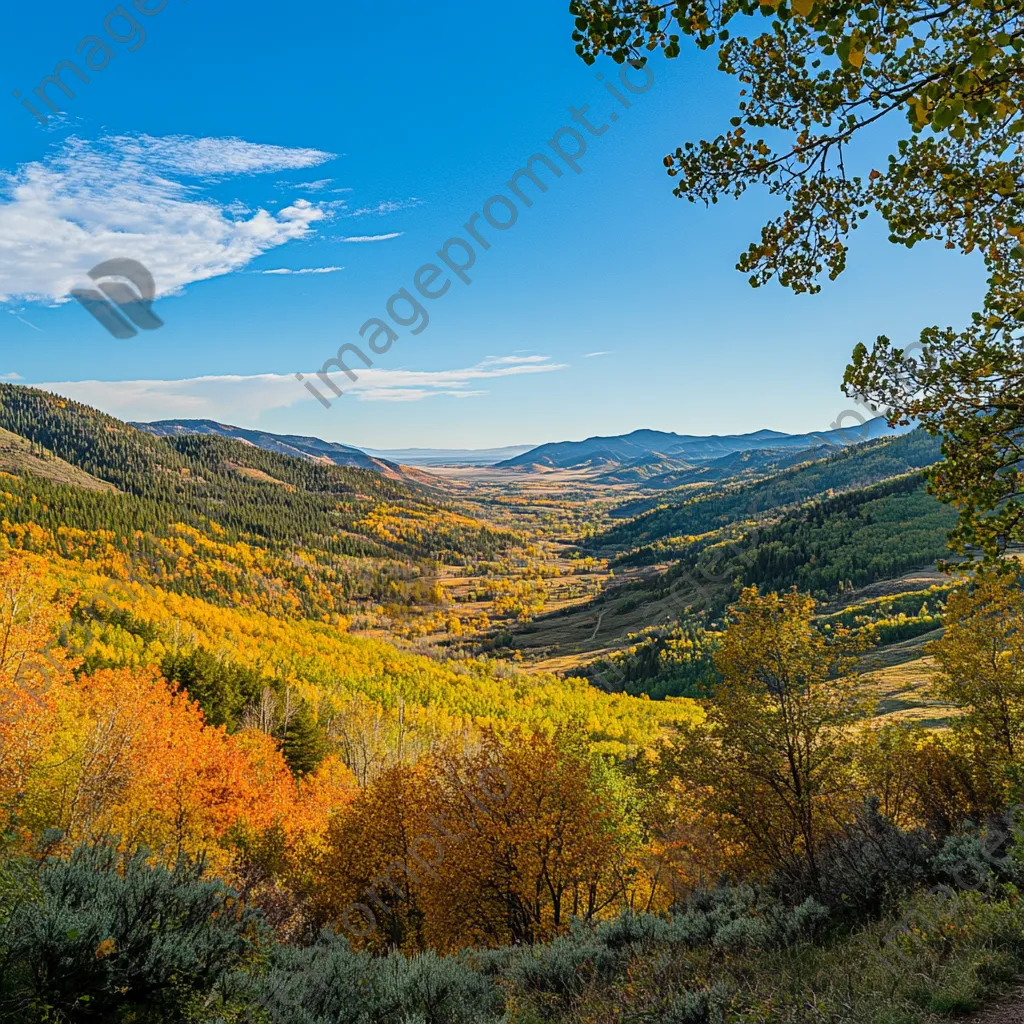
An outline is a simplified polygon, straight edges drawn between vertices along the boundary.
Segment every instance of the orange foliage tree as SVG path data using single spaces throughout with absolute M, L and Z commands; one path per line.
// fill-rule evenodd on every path
M 182 853 L 203 853 L 216 863 L 225 862 L 219 841 L 232 826 L 242 822 L 262 828 L 288 816 L 298 798 L 294 780 L 275 742 L 262 733 L 250 732 L 230 736 L 221 728 L 206 726 L 200 708 L 182 692 L 175 692 L 154 670 L 102 670 L 68 684 L 52 707 L 44 758 L 36 764 L 21 800 L 20 819 L 34 834 L 47 827 L 63 830 L 69 843 L 114 834 L 128 847 L 143 845 L 172 860 Z
M 79 595 L 63 591 L 52 582 L 45 559 L 17 551 L 0 560 L 0 798 L 5 830 L 21 837 L 28 850 L 49 830 L 48 850 L 65 849 L 85 840 L 116 835 L 125 847 L 144 846 L 168 861 L 183 853 L 205 856 L 211 866 L 230 876 L 234 852 L 231 838 L 242 830 L 258 833 L 281 828 L 290 864 L 310 859 L 323 841 L 331 812 L 351 799 L 355 780 L 335 756 L 299 782 L 292 775 L 276 741 L 256 729 L 233 734 L 206 724 L 200 707 L 151 668 L 123 668 L 76 675 L 80 663 L 58 642 Z
M 582 740 L 555 740 L 525 733 L 508 741 L 489 734 L 476 752 L 467 754 L 450 749 L 414 767 L 395 766 L 369 785 L 332 824 L 321 870 L 319 917 L 346 931 L 354 944 L 382 950 L 389 948 L 452 950 L 466 945 L 540 942 L 564 931 L 573 918 L 588 920 L 624 909 L 641 889 L 645 909 L 655 904 L 655 883 L 646 873 L 640 836 L 627 819 L 607 771 Z
M 54 699 L 70 680 L 76 663 L 57 642 L 59 628 L 68 616 L 74 597 L 62 595 L 47 579 L 44 559 L 19 552 L 0 561 L 0 789 L 3 826 L 7 827 L 16 815 L 16 797 L 45 755 Z

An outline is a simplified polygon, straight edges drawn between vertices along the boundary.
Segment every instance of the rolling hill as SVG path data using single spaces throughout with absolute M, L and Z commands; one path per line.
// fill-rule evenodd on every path
M 695 493 L 688 489 L 667 492 L 657 497 L 658 506 L 650 509 L 652 502 L 643 500 L 620 508 L 620 515 L 633 510 L 639 514 L 595 537 L 591 543 L 598 548 L 614 547 L 635 564 L 659 560 L 665 553 L 651 550 L 651 545 L 663 545 L 675 538 L 688 538 L 813 498 L 866 486 L 932 465 L 940 456 L 940 442 L 920 429 L 898 437 L 846 448 L 826 458 L 799 465 L 752 483 L 726 484 Z
M 150 422 L 132 422 L 130 426 L 158 437 L 177 437 L 189 435 L 213 435 L 235 440 L 266 450 L 302 459 L 329 463 L 339 466 L 371 470 L 394 479 L 403 479 L 406 475 L 401 466 L 392 461 L 373 457 L 354 447 L 309 436 L 293 435 L 281 435 L 265 431 L 247 429 L 206 419 L 192 420 L 165 420 Z
M 706 484 L 772 475 L 787 468 L 828 457 L 836 453 L 835 446 L 825 444 L 808 448 L 790 449 L 767 448 L 739 451 L 696 465 L 673 459 L 661 459 L 655 456 L 606 471 L 591 479 L 595 483 L 639 483 L 646 490 L 666 490 L 691 484 Z
M 413 448 L 390 450 L 363 449 L 310 436 L 277 434 L 267 431 L 244 428 L 207 419 L 184 419 L 130 423 L 138 429 L 161 437 L 195 434 L 214 435 L 243 441 L 260 448 L 299 458 L 330 462 L 340 466 L 369 469 L 396 479 L 405 479 L 427 484 L 432 482 L 430 477 L 411 468 L 417 466 L 491 466 L 503 459 L 511 458 L 529 450 L 530 445 L 516 445 L 484 449 L 445 449 Z
M 839 448 L 899 433 L 889 428 L 884 418 L 878 417 L 860 427 L 792 435 L 766 429 L 740 435 L 686 435 L 643 429 L 624 435 L 606 437 L 596 436 L 584 440 L 548 443 L 497 464 L 498 468 L 583 469 L 589 468 L 638 465 L 659 459 L 676 460 L 691 464 L 719 459 L 737 452 L 767 449 L 807 449 L 822 445 Z
M 328 460 L 292 456 L 214 434 L 174 434 L 160 438 L 91 408 L 33 388 L 1 384 L 0 395 L 0 469 L 9 474 L 0 493 L 0 517 L 8 543 L 38 551 L 76 551 L 78 556 L 144 567 L 144 576 L 174 589 L 232 604 L 248 599 L 239 582 L 260 575 L 262 591 L 251 595 L 260 607 L 297 608 L 311 615 L 350 609 L 355 601 L 410 601 L 440 563 L 501 555 L 513 536 L 454 510 L 431 490 L 369 469 L 338 466 Z M 267 598 L 276 585 L 283 596 Z

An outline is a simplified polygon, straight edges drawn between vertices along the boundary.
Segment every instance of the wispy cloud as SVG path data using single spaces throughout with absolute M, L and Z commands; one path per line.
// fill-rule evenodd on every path
M 443 396 L 459 398 L 470 398 L 488 394 L 487 390 L 436 390 L 428 391 L 422 388 L 381 387 L 379 388 L 370 388 L 360 391 L 359 398 L 364 401 L 407 402 L 418 402 L 429 396 L 437 397 Z
M 605 350 L 597 351 L 584 354 L 584 358 L 593 358 L 613 354 L 613 352 Z
M 16 381 L 24 379 L 20 375 L 14 372 L 10 372 L 2 375 L 0 375 L 0 380 L 12 381 Z
M 269 269 L 259 272 L 268 275 L 292 275 L 323 274 L 332 273 L 344 270 L 344 266 L 325 266 L 327 267 L 303 268 L 297 269 L 281 268 Z
M 321 191 L 329 185 L 333 183 L 334 179 L 330 178 L 326 178 L 317 180 L 305 182 L 291 183 L 282 182 L 278 183 L 280 187 L 287 188 L 303 189 L 311 191 Z M 342 189 L 338 190 L 331 190 L 336 192 L 341 191 L 351 191 L 347 189 Z
M 34 330 L 41 333 L 45 333 L 41 328 L 26 319 L 20 315 L 21 311 L 20 309 L 10 309 L 6 311 L 20 322 Z
M 127 162 L 141 169 L 159 168 L 192 176 L 203 177 L 259 173 L 313 167 L 333 159 L 334 154 L 310 148 L 291 148 L 274 145 L 251 143 L 236 137 L 208 137 L 200 138 L 182 135 L 156 137 L 144 135 L 109 137 L 99 140 L 100 147 L 104 142 Z M 72 137 L 66 145 L 76 151 L 77 159 L 94 159 L 99 145 Z
M 0 174 L 0 301 L 18 297 L 32 301 L 61 302 L 72 288 L 87 282 L 86 272 L 97 263 L 119 256 L 139 260 L 152 271 L 159 295 L 174 292 L 189 284 L 235 271 L 271 249 L 309 234 L 314 223 L 328 215 L 328 210 L 301 197 L 274 213 L 259 208 L 253 212 L 237 201 L 218 201 L 204 194 L 204 188 L 226 177 L 319 166 L 333 155 L 319 150 L 250 143 L 236 138 L 110 136 L 93 141 L 72 136 L 43 160 L 25 163 L 9 174 Z
M 373 206 L 359 208 L 347 212 L 344 216 L 355 217 L 389 214 L 422 205 L 422 201 L 414 196 L 406 199 L 382 201 Z
M 390 233 L 377 235 L 351 236 L 342 239 L 343 242 L 354 243 L 368 243 L 384 241 L 396 238 L 401 236 L 404 232 L 394 232 Z
M 230 422 L 254 422 L 262 412 L 316 401 L 291 374 L 203 376 L 176 380 L 71 381 L 42 383 L 31 385 L 91 405 L 126 420 L 152 420 L 166 418 L 209 418 Z M 492 357 L 470 367 L 431 371 L 399 369 L 360 369 L 358 381 L 352 383 L 343 375 L 335 374 L 346 395 L 341 401 L 356 399 L 363 401 L 412 402 L 434 397 L 474 398 L 488 393 L 480 387 L 481 382 L 511 376 L 552 372 L 567 368 L 543 356 L 530 356 L 525 362 L 517 357 Z M 305 373 L 306 378 L 318 385 L 314 369 Z
M 451 370 L 423 371 L 400 369 L 357 369 L 358 379 L 352 383 L 343 375 L 336 375 L 339 385 L 345 393 L 350 394 L 362 401 L 416 401 L 435 396 L 470 397 L 488 393 L 480 390 L 468 390 L 470 385 L 482 381 L 505 377 L 559 371 L 568 367 L 564 364 L 551 363 L 549 355 L 488 357 L 473 366 Z
M 497 357 L 491 356 L 487 357 L 478 365 L 483 366 L 510 365 L 523 364 L 522 365 L 548 363 L 551 356 L 532 354 L 534 355 L 516 355 Z

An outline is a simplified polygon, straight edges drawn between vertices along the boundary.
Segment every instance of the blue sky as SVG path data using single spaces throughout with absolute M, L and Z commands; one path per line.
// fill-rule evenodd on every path
M 11 11 L 0 188 L 0 376 L 48 386 L 127 418 L 203 417 L 377 448 L 416 446 L 477 447 L 576 438 L 648 427 L 690 433 L 822 429 L 850 405 L 838 388 L 851 348 L 881 332 L 908 343 L 926 323 L 960 324 L 981 296 L 981 267 L 934 246 L 908 251 L 891 246 L 877 223 L 857 231 L 848 271 L 816 296 L 795 296 L 775 285 L 753 290 L 733 264 L 773 207 L 759 194 L 707 210 L 674 198 L 660 158 L 682 142 L 719 133 L 732 113 L 735 84 L 715 71 L 711 54 L 652 60 L 653 84 L 625 110 L 594 77 L 618 82 L 614 64 L 587 68 L 573 53 L 567 4 L 525 0 L 513 9 L 457 1 L 393 9 L 317 0 L 286 9 L 267 0 L 171 0 L 148 16 L 126 4 L 134 25 L 108 0 L 53 0 L 44 18 L 19 4 Z M 382 317 L 389 296 L 413 286 L 413 275 L 496 193 L 532 153 L 540 152 L 583 104 L 605 133 L 587 138 L 579 175 L 566 167 L 505 232 L 488 227 L 467 285 L 454 276 L 443 297 L 422 301 L 430 324 L 415 336 L 408 328 L 352 383 L 338 377 L 345 394 L 324 409 L 292 375 L 312 375 L 372 317 Z M 163 328 L 118 341 L 67 294 L 89 284 L 88 269 L 119 256 L 138 259 L 154 273 Z M 91 81 L 64 72 L 75 99 L 48 90 L 66 111 L 42 125 L 10 91 L 43 106 L 32 92 L 61 60 L 75 60 Z M 884 162 L 884 148 L 861 154 L 861 170 Z M 97 71 L 103 54 L 88 37 L 103 39 L 113 56 Z

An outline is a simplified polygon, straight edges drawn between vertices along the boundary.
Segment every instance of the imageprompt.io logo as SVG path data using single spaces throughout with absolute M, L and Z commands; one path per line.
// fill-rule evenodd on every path
M 74 289 L 70 293 L 110 334 L 119 339 L 133 338 L 137 333 L 136 327 L 146 330 L 154 330 L 163 326 L 163 322 L 150 308 L 155 295 L 155 283 L 152 275 L 146 267 L 137 261 L 126 258 L 117 258 L 100 263 L 88 272 L 88 276 L 97 283 L 97 289 Z

